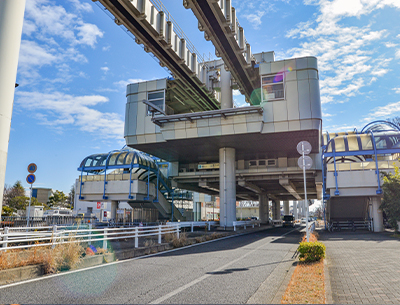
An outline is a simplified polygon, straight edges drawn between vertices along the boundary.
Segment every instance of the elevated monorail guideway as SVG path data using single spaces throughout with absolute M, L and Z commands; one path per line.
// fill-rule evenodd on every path
M 199 30 L 204 31 L 205 39 L 212 41 L 216 50 L 216 55 L 222 58 L 224 62 L 238 86 L 241 93 L 245 95 L 249 103 L 251 95 L 256 88 L 260 88 L 260 78 L 257 67 L 255 69 L 255 60 L 251 52 L 251 47 L 247 42 L 244 35 L 244 31 L 237 20 L 235 10 L 231 4 L 231 0 L 183 0 L 184 7 L 193 11 L 199 22 Z
M 160 60 L 160 65 L 169 69 L 174 78 L 175 85 L 182 90 L 179 92 L 187 92 L 188 98 L 192 111 L 204 111 L 221 109 L 219 103 L 211 92 L 206 88 L 207 67 L 203 62 L 201 56 L 179 28 L 172 18 L 159 1 L 141 0 L 98 0 L 115 18 L 116 24 L 123 25 L 136 37 L 135 41 L 139 44 L 144 44 L 144 51 L 153 53 Z

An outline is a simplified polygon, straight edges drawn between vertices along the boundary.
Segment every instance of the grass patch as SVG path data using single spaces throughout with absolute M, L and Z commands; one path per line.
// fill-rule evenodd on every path
M 307 264 L 301 264 L 297 265 L 289 284 L 281 300 L 281 304 L 326 304 L 325 296 L 324 273 L 324 264 L 322 260 L 318 262 Z
M 50 247 L 39 247 L 41 246 L 25 249 L 19 249 L 3 251 L 0 251 L 0 270 L 15 268 L 24 266 L 42 264 L 44 267 L 45 274 L 54 273 L 60 270 L 66 270 L 73 269 L 79 262 L 84 251 L 83 247 L 78 243 L 69 243 L 67 244 L 58 245 L 53 249 Z
M 325 293 L 325 286 L 324 263 L 322 258 L 321 260 L 314 262 L 300 262 L 296 267 L 286 290 L 281 300 L 281 304 L 326 304 Z M 309 239 L 310 243 L 318 243 L 318 234 L 315 232 L 310 234 L 310 238 Z M 306 237 L 305 234 L 302 238 L 302 243 L 306 242 Z

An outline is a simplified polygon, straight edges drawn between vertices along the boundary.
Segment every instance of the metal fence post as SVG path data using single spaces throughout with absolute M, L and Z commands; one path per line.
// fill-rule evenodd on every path
M 162 231 L 161 225 L 159 225 L 158 236 L 158 243 L 161 244 L 161 236 L 162 238 L 161 229 Z
M 211 224 L 212 223 L 208 222 L 208 229 L 210 232 L 211 228 Z
M 179 224 L 176 224 L 177 234 L 177 238 L 179 239 L 180 238 L 179 233 Z
M 107 249 L 107 235 L 108 231 L 106 228 L 104 231 L 103 249 Z
M 10 227 L 5 227 L 4 230 L 4 234 L 3 241 L 7 241 L 8 240 L 9 228 Z M 6 248 L 7 248 L 8 243 L 7 242 L 2 244 L 4 245 L 1 247 Z
M 193 234 L 193 221 L 191 224 L 191 231 Z
M 138 227 L 135 227 L 135 248 L 139 247 L 138 246 Z
M 92 225 L 90 222 L 89 227 L 89 231 L 90 229 L 89 234 L 88 241 L 89 239 L 88 244 L 89 245 L 91 245 L 91 237 L 92 229 Z
M 55 225 L 53 225 L 52 236 L 53 234 L 52 243 L 52 249 L 56 248 L 55 247 L 56 238 L 57 230 L 57 226 Z

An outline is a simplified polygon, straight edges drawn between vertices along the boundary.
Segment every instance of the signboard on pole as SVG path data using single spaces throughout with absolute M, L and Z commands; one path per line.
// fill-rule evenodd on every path
M 311 152 L 312 148 L 310 143 L 306 141 L 303 141 L 299 142 L 296 148 L 297 148 L 298 153 L 302 155 L 298 160 L 298 166 L 303 169 L 304 191 L 305 196 L 306 216 L 306 232 L 307 242 L 309 242 L 309 207 L 307 198 L 306 181 L 306 175 L 305 170 L 311 168 L 313 163 L 311 158 L 307 155 Z
M 35 178 L 36 179 L 34 174 L 29 174 L 26 179 L 27 183 L 29 184 L 33 184 L 35 182 Z
M 36 172 L 37 168 L 37 165 L 34 163 L 32 163 L 28 165 L 28 169 L 27 167 L 29 173 L 34 174 L 32 173 Z

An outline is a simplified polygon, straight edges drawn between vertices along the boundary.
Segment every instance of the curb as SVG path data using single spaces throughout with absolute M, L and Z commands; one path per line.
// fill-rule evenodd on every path
M 328 262 L 328 258 L 327 256 L 324 260 L 324 271 L 325 279 L 324 283 L 325 287 L 325 296 L 326 304 L 334 304 L 332 294 L 330 278 L 329 271 Z

